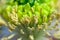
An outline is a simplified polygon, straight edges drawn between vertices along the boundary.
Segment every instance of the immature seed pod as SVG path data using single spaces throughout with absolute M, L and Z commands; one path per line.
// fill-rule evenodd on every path
M 45 29 L 48 29 L 48 24 L 46 23 L 44 23 Z
M 38 30 L 40 30 L 42 29 L 42 25 L 38 25 L 37 29 L 38 27 Z
M 7 23 L 3 20 L 1 16 L 0 17 L 0 26 L 4 26 L 3 25 L 7 26 Z
M 34 39 L 33 35 L 29 35 L 30 40 L 34 40 Z
M 17 13 L 13 12 L 12 13 L 8 13 L 8 15 L 12 22 L 14 22 L 16 25 L 18 22 L 18 17 Z
M 34 31 L 36 29 L 34 27 L 30 28 L 29 26 L 28 28 L 29 30 Z
M 24 29 L 20 29 L 20 31 L 23 35 L 24 34 L 26 33 L 22 30 Z
M 29 25 L 30 21 L 31 21 L 29 17 L 25 17 L 25 20 Z
M 12 34 L 7 37 L 8 39 L 8 40 L 12 39 L 15 35 L 16 34 Z
M 12 32 L 16 27 L 16 26 L 8 22 L 8 26 L 10 27 L 8 27 L 10 32 Z
M 48 36 L 50 36 L 52 35 L 48 32 L 46 32 L 47 37 Z
M 38 22 L 38 16 L 34 16 L 35 23 L 37 24 Z

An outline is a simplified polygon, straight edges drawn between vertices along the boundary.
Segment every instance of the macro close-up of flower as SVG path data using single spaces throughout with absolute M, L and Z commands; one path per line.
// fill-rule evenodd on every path
M 60 8 L 59 3 L 60 5 L 60 0 L 0 0 L 0 40 L 60 40 Z

